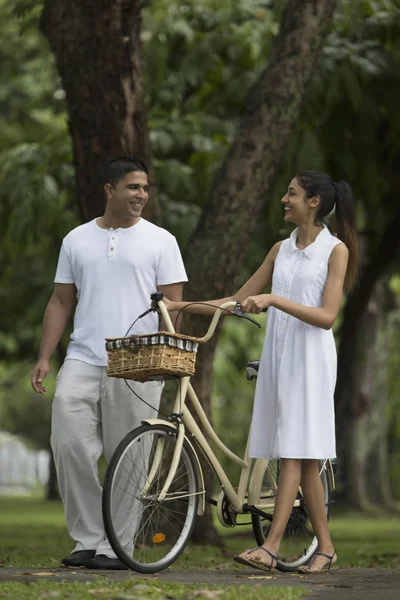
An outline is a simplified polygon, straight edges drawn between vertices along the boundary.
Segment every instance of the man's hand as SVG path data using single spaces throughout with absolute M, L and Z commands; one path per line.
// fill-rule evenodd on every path
M 36 392 L 42 394 L 48 390 L 42 384 L 49 370 L 49 361 L 43 359 L 39 359 L 31 375 L 31 383 L 32 387 Z
M 242 310 L 247 313 L 258 314 L 270 307 L 272 300 L 272 294 L 261 294 L 263 295 L 250 296 L 244 300 L 241 304 Z

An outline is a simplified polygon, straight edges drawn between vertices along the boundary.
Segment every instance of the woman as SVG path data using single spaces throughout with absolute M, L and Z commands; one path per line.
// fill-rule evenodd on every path
M 333 397 L 336 380 L 336 352 L 332 329 L 341 305 L 343 288 L 351 289 L 357 277 L 358 250 L 354 202 L 350 186 L 344 181 L 334 182 L 323 172 L 307 171 L 295 176 L 281 201 L 284 209 L 284 220 L 298 225 L 289 238 L 274 245 L 258 270 L 233 297 L 210 302 L 215 306 L 230 300 L 239 300 L 245 312 L 258 313 L 269 308 L 267 328 L 256 389 L 250 443 L 250 457 L 280 459 L 280 474 L 273 521 L 263 545 L 234 557 L 237 562 L 266 570 L 273 570 L 279 557 L 279 548 L 300 484 L 318 543 L 318 551 L 309 565 L 301 570 L 313 573 L 327 571 L 337 559 L 328 529 L 323 490 L 319 474 L 318 460 L 335 457 L 334 401 Z M 338 238 L 330 233 L 323 220 L 335 208 Z M 188 311 L 211 314 L 216 310 L 206 304 L 189 306 Z M 184 308 L 187 304 L 171 302 L 167 306 L 170 311 Z M 272 294 L 262 293 L 272 282 Z

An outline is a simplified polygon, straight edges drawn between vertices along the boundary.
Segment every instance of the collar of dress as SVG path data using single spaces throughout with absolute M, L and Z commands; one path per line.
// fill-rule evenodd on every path
M 329 235 L 329 231 L 326 225 L 323 223 L 323 228 L 321 232 L 317 236 L 315 240 L 305 248 L 302 250 L 297 248 L 296 244 L 298 232 L 298 227 L 293 231 L 290 236 L 290 251 L 292 252 L 296 251 L 304 254 L 307 258 L 311 259 L 315 257 L 322 245 L 326 236 Z

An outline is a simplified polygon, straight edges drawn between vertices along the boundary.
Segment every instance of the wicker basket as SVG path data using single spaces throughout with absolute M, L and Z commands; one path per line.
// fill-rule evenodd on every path
M 108 355 L 107 376 L 128 379 L 142 382 L 156 379 L 189 376 L 193 375 L 195 371 L 195 364 L 198 342 L 196 338 L 179 334 L 174 334 L 166 332 L 159 332 L 154 334 L 134 335 L 123 338 L 106 338 L 106 348 Z

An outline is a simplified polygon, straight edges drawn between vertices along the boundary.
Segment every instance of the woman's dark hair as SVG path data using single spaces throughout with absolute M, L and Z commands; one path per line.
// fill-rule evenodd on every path
M 142 161 L 134 157 L 126 156 L 113 159 L 108 162 L 105 167 L 104 178 L 104 183 L 109 183 L 114 186 L 130 172 L 143 172 L 147 175 L 149 174 L 147 165 Z
M 358 271 L 358 261 L 359 255 L 356 222 L 355 202 L 351 188 L 347 182 L 343 181 L 334 182 L 326 173 L 318 171 L 304 171 L 296 176 L 297 181 L 306 193 L 306 199 L 316 196 L 320 196 L 320 203 L 316 218 L 317 222 L 322 222 L 325 217 L 335 208 L 336 219 L 337 223 L 337 235 L 340 240 L 345 243 L 349 251 L 349 259 L 345 281 L 345 288 L 349 290 L 353 287 L 357 279 Z

